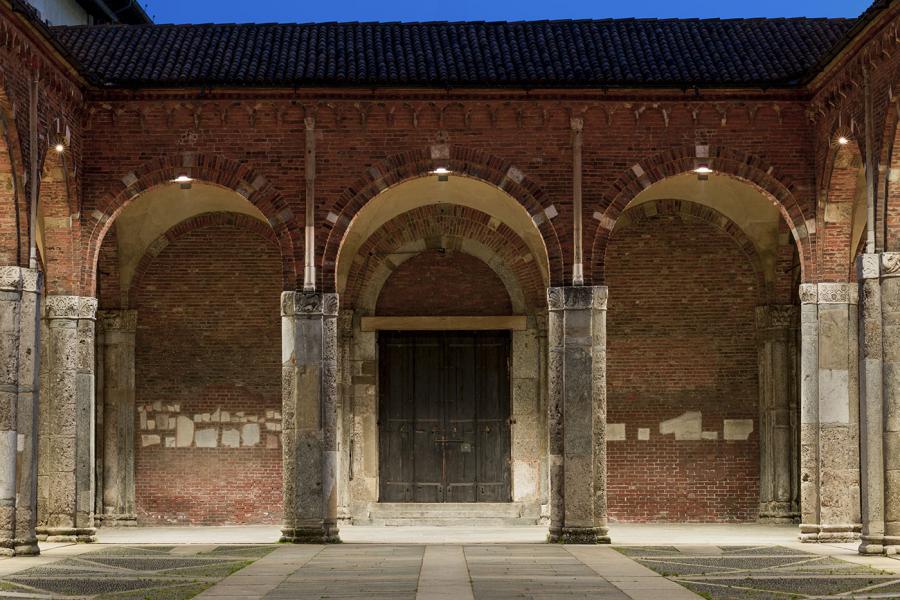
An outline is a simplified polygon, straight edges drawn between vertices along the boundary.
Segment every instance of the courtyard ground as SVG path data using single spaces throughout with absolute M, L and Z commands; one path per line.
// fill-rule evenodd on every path
M 154 528 L 101 530 L 100 543 L 91 545 L 44 544 L 42 556 L 0 560 L 0 598 L 92 598 L 137 600 L 226 599 L 398 599 L 471 600 L 630 599 L 675 600 L 700 597 L 721 599 L 900 598 L 900 560 L 890 557 L 860 557 L 852 544 L 798 544 L 794 527 L 754 525 L 615 525 L 613 547 L 548 545 L 541 542 L 546 529 L 526 527 L 486 529 L 407 527 L 347 527 L 342 530 L 344 544 L 297 546 L 270 543 L 277 527 Z

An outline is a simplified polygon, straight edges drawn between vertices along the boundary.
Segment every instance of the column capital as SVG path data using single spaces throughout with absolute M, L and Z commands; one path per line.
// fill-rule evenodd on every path
M 852 300 L 854 296 L 853 292 L 857 285 L 843 282 L 835 283 L 829 282 L 827 283 L 819 283 L 817 292 L 818 296 L 818 304 L 849 304 L 856 303 Z M 857 299 L 859 294 L 856 294 Z
M 881 255 L 881 278 L 891 278 L 900 277 L 900 253 L 894 252 L 886 252 Z
M 765 305 L 756 307 L 756 321 L 757 329 L 761 330 L 780 329 L 796 329 L 799 322 L 799 307 L 794 305 Z
M 40 271 L 16 266 L 0 266 L 0 291 L 11 292 L 35 292 L 40 291 L 42 282 L 42 275 Z
M 881 255 L 877 254 L 863 254 L 858 257 L 856 265 L 858 279 L 863 280 L 878 279 L 880 276 Z
M 817 284 L 813 283 L 802 283 L 799 287 L 799 297 L 801 304 L 812 304 L 814 305 L 818 303 L 818 291 Z
M 97 319 L 98 325 L 101 331 L 108 332 L 112 331 L 135 332 L 137 321 L 137 310 L 99 310 L 97 313 Z
M 568 286 L 564 287 L 549 287 L 547 293 L 548 307 L 550 311 L 577 310 L 597 309 L 602 310 L 607 310 L 608 289 L 606 286 Z
M 281 294 L 281 312 L 283 317 L 298 316 L 312 316 L 319 315 L 336 317 L 339 310 L 339 299 L 338 294 L 330 293 L 295 291 L 286 291 Z
M 61 295 L 48 295 L 45 299 L 45 307 L 46 311 L 45 315 L 47 319 L 83 319 L 94 320 L 96 316 L 98 302 L 96 298 L 88 297 Z

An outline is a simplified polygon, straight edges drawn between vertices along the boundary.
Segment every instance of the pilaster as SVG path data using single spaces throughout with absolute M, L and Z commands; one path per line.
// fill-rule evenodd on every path
M 565 287 L 549 289 L 548 372 L 550 449 L 550 541 L 568 543 L 609 543 L 607 520 L 606 475 L 606 312 L 608 291 L 606 287 Z
M 881 258 L 881 290 L 883 369 L 882 373 L 883 399 L 883 414 L 884 502 L 884 550 L 889 553 L 900 553 L 900 253 L 882 253 Z
M 36 535 L 36 487 L 37 451 L 36 423 L 39 386 L 37 376 L 40 355 L 39 312 L 42 277 L 39 271 L 15 267 L 0 267 L 0 349 L 2 356 L 0 363 L 0 555 L 34 555 L 39 553 Z
M 318 543 L 339 541 L 337 522 L 337 329 L 338 295 L 313 292 L 286 292 L 282 294 L 283 432 L 284 520 L 281 542 Z
M 94 509 L 95 475 L 94 454 L 95 435 L 94 340 L 97 302 L 96 298 L 73 296 L 47 296 L 45 304 L 45 352 L 41 367 L 42 396 L 40 454 L 38 481 L 39 507 L 39 537 L 48 541 L 90 542 L 95 540 Z
M 96 519 L 104 526 L 133 526 L 137 524 L 135 505 L 134 457 L 135 449 L 135 340 L 137 320 L 137 312 L 133 310 L 109 310 L 98 312 L 98 350 L 101 355 L 97 365 L 102 365 L 102 371 L 97 374 L 99 388 L 98 401 L 102 407 L 102 478 L 101 510 Z
M 761 519 L 772 522 L 792 522 L 799 517 L 799 486 L 796 463 L 798 458 L 794 443 L 798 423 L 794 360 L 796 349 L 796 333 L 799 323 L 799 307 L 791 305 L 771 305 L 756 308 L 759 364 L 760 406 L 760 502 L 759 515 Z

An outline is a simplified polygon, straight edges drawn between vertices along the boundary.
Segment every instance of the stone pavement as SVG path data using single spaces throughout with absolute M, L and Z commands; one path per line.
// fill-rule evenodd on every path
M 405 544 L 277 545 L 208 543 L 137 545 L 101 544 L 82 545 L 44 544 L 42 556 L 0 560 L 0 598 L 90 598 L 108 600 L 237 600 L 402 599 L 417 600 L 539 600 L 570 599 L 675 600 L 703 598 L 716 599 L 900 598 L 900 561 L 892 557 L 864 557 L 856 554 L 854 544 L 717 544 L 679 534 L 672 545 L 586 546 L 543 544 Z

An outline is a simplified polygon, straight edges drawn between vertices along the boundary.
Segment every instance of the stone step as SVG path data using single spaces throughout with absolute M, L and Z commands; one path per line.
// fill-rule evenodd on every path
M 360 522 L 366 524 L 392 526 L 414 525 L 425 526 L 464 526 L 468 525 L 493 526 L 536 525 L 539 520 L 539 513 L 533 508 L 521 503 L 370 503 L 368 507 L 368 519 Z

